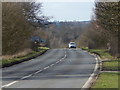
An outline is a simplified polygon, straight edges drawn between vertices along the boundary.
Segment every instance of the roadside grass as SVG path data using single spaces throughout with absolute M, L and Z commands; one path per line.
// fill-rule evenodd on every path
M 107 88 L 105 89 L 110 88 L 118 88 L 119 84 L 118 83 L 119 79 L 118 81 L 118 75 L 120 78 L 120 73 L 116 72 L 104 72 L 100 74 L 99 77 L 99 78 L 96 82 L 91 89 L 94 88 Z
M 87 51 L 91 53 L 94 53 L 98 55 L 103 59 L 110 59 L 114 60 L 114 57 L 109 54 L 107 50 L 103 49 L 94 49 L 82 48 L 82 49 Z
M 41 49 L 45 50 L 49 50 L 49 48 L 47 47 L 39 47 L 40 50 L 43 50 Z
M 24 59 L 24 60 L 28 58 L 36 56 L 37 54 L 41 54 L 50 48 L 44 47 L 39 47 L 39 51 L 37 52 L 33 51 L 30 53 L 23 56 L 19 56 L 15 58 L 9 59 L 4 59 L 0 60 L 0 67 L 5 66 L 5 65 L 17 62 L 19 62 L 19 61 Z
M 105 89 L 109 88 L 107 89 L 112 88 L 118 88 L 119 84 L 118 83 L 119 79 L 118 81 L 118 76 L 120 79 L 120 72 L 111 72 L 114 71 L 120 71 L 120 64 L 119 66 L 120 62 L 120 58 L 114 58 L 114 57 L 110 55 L 108 51 L 104 49 L 96 49 L 82 48 L 82 49 L 87 51 L 91 53 L 94 53 L 100 56 L 103 61 L 101 62 L 103 63 L 102 66 L 102 70 L 105 71 L 112 71 L 110 72 L 101 72 L 99 76 L 98 77 L 97 81 L 95 82 L 91 88 L 91 90 L 94 89 L 101 88 L 105 88 L 103 89 L 107 88 Z
M 118 71 L 120 68 L 120 64 L 119 66 L 120 60 L 113 60 L 111 61 L 107 61 L 103 62 L 103 66 L 102 69 L 107 71 L 107 70 L 111 71 L 110 70 L 114 71 Z

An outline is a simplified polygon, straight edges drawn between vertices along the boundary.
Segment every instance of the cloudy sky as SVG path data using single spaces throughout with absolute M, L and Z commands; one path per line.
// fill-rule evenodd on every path
M 90 20 L 93 14 L 94 2 L 43 2 L 42 9 L 43 14 L 47 16 L 54 17 L 50 20 L 53 21 L 75 21 L 73 20 L 78 21 L 86 21 Z

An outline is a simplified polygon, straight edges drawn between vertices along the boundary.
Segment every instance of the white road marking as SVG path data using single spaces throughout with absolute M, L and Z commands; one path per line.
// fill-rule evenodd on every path
M 34 74 L 30 74 L 30 75 L 23 77 L 20 79 L 25 79 L 32 76 Z
M 43 71 L 42 70 L 40 70 L 36 72 L 35 71 L 34 75 L 39 73 Z
M 47 66 L 47 68 L 50 68 L 50 66 Z
M 94 58 L 97 60 L 98 60 L 98 58 Z
M 65 53 L 66 55 L 66 50 Z
M 65 53 L 65 58 L 67 56 Z
M 62 61 L 62 59 L 59 60 Z
M 8 87 L 12 85 L 17 82 L 19 81 L 14 81 L 10 83 L 2 86 L 2 89 L 4 87 Z
M 59 62 L 56 62 L 57 65 Z
M 98 58 L 95 58 L 96 62 L 96 64 L 93 72 L 90 76 L 86 83 L 83 85 L 82 90 L 84 90 L 84 88 L 88 88 L 89 87 L 91 82 L 93 78 L 94 75 L 95 77 L 95 70 L 96 72 L 99 66 L 99 65 L 98 61 L 99 63 Z
M 25 76 L 20 79 L 21 80 L 31 77 L 31 76 L 39 73 L 43 71 L 43 70 L 40 70 L 32 74 Z M 12 85 L 20 81 L 14 81 L 10 83 L 5 85 L 1 86 L 2 88 L 11 86 Z M 63 58 L 56 62 L 56 64 L 63 60 L 64 59 L 65 59 L 67 55 L 66 56 L 66 52 L 65 50 L 65 54 Z M 51 65 L 44 68 L 44 71 L 45 70 L 55 65 L 55 64 L 51 64 Z
M 55 65 L 53 64 L 50 65 L 51 67 Z
M 45 67 L 44 70 L 48 69 L 48 67 Z

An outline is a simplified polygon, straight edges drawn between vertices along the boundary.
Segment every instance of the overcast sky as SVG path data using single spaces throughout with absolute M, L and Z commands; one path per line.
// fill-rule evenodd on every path
M 73 20 L 78 21 L 89 21 L 91 18 L 93 14 L 93 12 L 94 2 L 43 2 L 43 3 L 42 7 L 43 5 L 42 11 L 44 15 L 54 17 L 50 20 L 53 21 L 75 21 Z

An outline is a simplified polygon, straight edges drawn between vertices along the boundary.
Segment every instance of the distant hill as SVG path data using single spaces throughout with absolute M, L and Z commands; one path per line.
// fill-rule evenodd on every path
M 80 21 L 82 22 L 78 21 L 80 22 L 76 21 L 74 22 L 70 21 L 72 22 L 52 22 L 50 23 L 54 25 L 58 28 L 61 27 L 67 25 L 65 26 L 78 27 L 83 27 L 83 28 L 89 25 L 90 25 L 91 21 Z
M 59 44 L 57 44 L 55 43 L 59 43 L 58 42 L 59 40 L 60 45 L 62 44 L 67 44 L 71 41 L 76 41 L 80 38 L 81 34 L 82 34 L 86 31 L 89 30 L 89 27 L 91 23 L 91 21 L 83 21 L 81 22 L 50 22 L 51 24 L 49 29 L 48 27 L 49 32 L 50 30 L 52 34 L 53 35 L 49 37 L 51 37 L 51 41 L 49 42 L 53 42 L 53 45 L 55 45 L 56 44 L 56 47 L 58 46 L 57 45 L 59 46 L 58 47 L 60 47 Z

